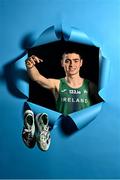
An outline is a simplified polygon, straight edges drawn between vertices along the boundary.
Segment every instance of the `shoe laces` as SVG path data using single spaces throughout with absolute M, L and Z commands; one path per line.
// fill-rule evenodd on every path
M 48 132 L 49 130 L 49 126 L 47 125 L 43 126 L 41 126 L 42 131 L 44 131 Z
M 50 135 L 49 132 L 45 131 L 42 131 L 40 135 L 40 139 L 42 143 L 43 143 L 43 142 L 48 144 L 50 139 Z
M 32 129 L 26 129 L 25 127 L 24 132 L 24 133 L 28 133 L 27 136 L 28 134 L 28 139 L 31 139 L 33 137 L 32 133 Z

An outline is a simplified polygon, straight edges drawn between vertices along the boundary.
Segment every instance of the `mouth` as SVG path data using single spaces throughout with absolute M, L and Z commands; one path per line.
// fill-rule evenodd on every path
M 75 71 L 77 69 L 75 68 L 69 68 L 69 71 Z

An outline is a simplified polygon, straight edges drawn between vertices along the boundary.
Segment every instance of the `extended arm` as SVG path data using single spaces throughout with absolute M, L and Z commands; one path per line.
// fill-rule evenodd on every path
M 48 89 L 52 89 L 51 90 L 56 88 L 56 85 L 58 80 L 53 79 L 49 79 L 40 74 L 40 73 L 36 67 L 35 65 L 38 63 L 44 62 L 42 61 L 44 60 L 40 59 L 34 55 L 33 55 L 27 59 L 26 62 L 26 66 L 29 77 L 34 81 L 35 81 L 43 87 Z

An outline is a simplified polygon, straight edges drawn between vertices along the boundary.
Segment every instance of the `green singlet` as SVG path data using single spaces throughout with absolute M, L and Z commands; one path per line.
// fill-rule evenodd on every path
M 67 115 L 74 112 L 78 111 L 87 107 L 88 107 L 93 104 L 89 94 L 89 80 L 85 79 L 83 82 L 83 85 L 79 88 L 72 88 L 69 86 L 68 85 L 65 79 L 66 78 L 64 78 L 60 79 L 59 95 L 57 100 L 56 101 L 56 105 L 57 111 L 63 113 L 61 114 Z

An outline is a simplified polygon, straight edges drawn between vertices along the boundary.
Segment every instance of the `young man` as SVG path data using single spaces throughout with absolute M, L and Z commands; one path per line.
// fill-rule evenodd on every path
M 69 53 L 64 53 L 61 60 L 61 65 L 64 69 L 65 73 L 65 77 L 60 79 L 56 79 L 48 78 L 45 77 L 41 74 L 40 73 L 36 67 L 37 62 L 38 63 L 42 63 L 44 61 L 34 55 L 33 55 L 26 60 L 26 66 L 29 77 L 43 87 L 49 89 L 53 94 L 55 98 L 56 104 L 56 109 L 57 111 L 63 113 L 61 114 L 67 115 L 73 112 L 75 112 L 90 106 L 95 103 L 100 101 L 96 87 L 93 83 L 88 80 L 81 77 L 80 74 L 80 70 L 83 64 L 83 60 L 79 54 L 75 52 L 67 52 Z M 41 120 L 44 128 L 44 121 L 42 117 L 42 120 L 38 114 L 36 121 L 37 119 L 38 130 L 40 125 L 41 127 Z M 48 146 L 46 149 L 46 144 L 44 143 L 45 148 L 43 147 L 42 146 L 42 150 L 48 149 Z M 45 120 L 48 119 L 46 116 Z M 48 123 L 46 120 L 47 125 L 48 127 Z M 41 134 L 41 130 L 40 133 L 38 134 Z M 39 138 L 40 140 L 40 135 Z
M 60 79 L 53 79 L 47 78 L 41 75 L 39 71 L 37 69 L 35 65 L 38 63 L 42 63 L 44 61 L 33 55 L 29 58 L 26 61 L 26 65 L 29 77 L 33 80 L 35 81 L 43 87 L 49 89 L 53 94 L 55 98 L 57 111 L 62 113 L 65 115 L 69 114 L 73 112 L 78 111 L 91 105 L 95 103 L 100 100 L 99 99 L 97 89 L 95 85 L 91 82 L 81 77 L 80 76 L 80 68 L 81 68 L 83 64 L 83 60 L 79 54 L 74 52 L 70 53 L 64 53 L 62 57 L 61 64 L 61 65 L 64 69 L 66 75 L 64 78 Z

